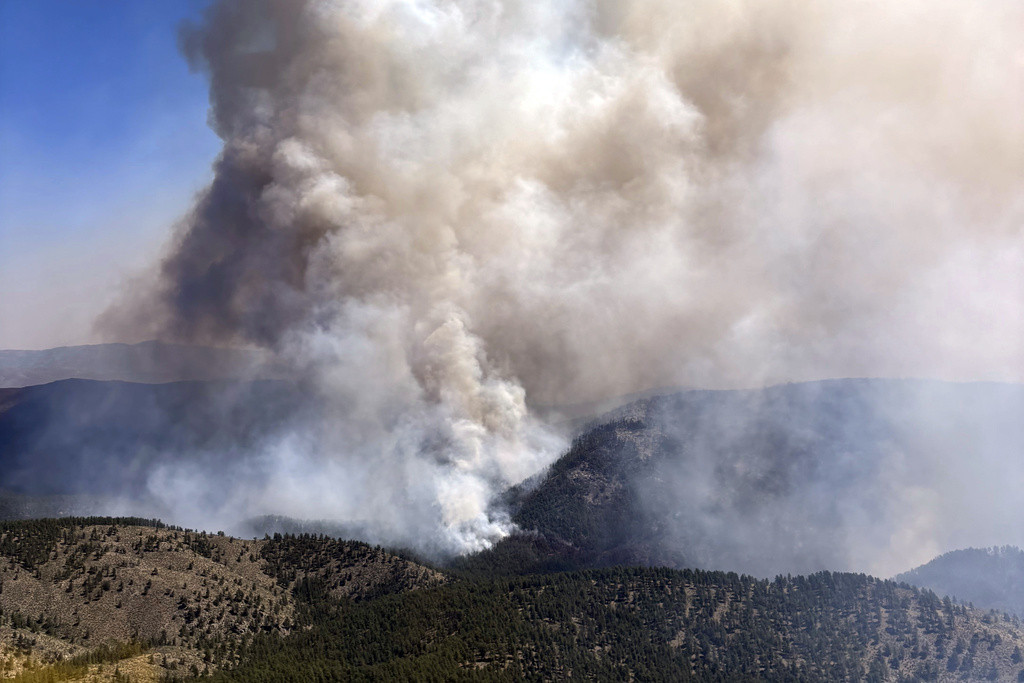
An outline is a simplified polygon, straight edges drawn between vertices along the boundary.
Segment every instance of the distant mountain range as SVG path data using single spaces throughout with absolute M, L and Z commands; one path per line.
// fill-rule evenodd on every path
M 295 421 L 310 407 L 305 393 L 297 385 L 280 380 L 183 382 L 148 384 L 70 379 L 32 387 L 0 390 L 0 490 L 27 495 L 60 496 L 118 496 L 133 499 L 145 493 L 147 481 L 156 468 L 198 466 L 226 474 L 234 467 L 243 467 L 264 440 Z
M 44 350 L 0 350 L 0 387 L 14 388 L 38 385 L 66 379 L 116 380 L 143 383 L 156 383 L 195 380 L 276 378 L 282 376 L 282 372 L 262 351 L 188 346 L 151 341 L 135 344 L 118 343 L 63 347 Z

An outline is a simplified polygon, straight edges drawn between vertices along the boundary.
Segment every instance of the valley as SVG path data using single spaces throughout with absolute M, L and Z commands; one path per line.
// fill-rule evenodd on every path
M 254 537 L 247 540 L 223 532 L 192 531 L 144 517 L 88 517 L 96 511 L 144 503 L 148 462 L 183 464 L 235 452 L 308 413 L 303 401 L 288 383 L 137 385 L 69 380 L 44 387 L 8 390 L 0 416 L 2 484 L 20 492 L 0 495 L 0 615 L 3 676 L 18 682 L 69 680 L 151 681 L 209 677 L 225 681 L 393 680 L 657 680 L 902 681 L 1019 680 L 1024 633 L 1006 581 L 988 590 L 1002 601 L 953 602 L 925 566 L 889 582 L 855 570 L 858 552 L 885 553 L 887 546 L 850 542 L 901 521 L 879 481 L 900 482 L 891 454 L 910 453 L 927 465 L 927 425 L 956 418 L 960 435 L 999 429 L 1008 437 L 982 455 L 994 458 L 1016 445 L 1016 432 L 1006 426 L 1023 398 L 1018 388 L 995 385 L 940 385 L 945 395 L 922 413 L 918 382 L 848 380 L 731 392 L 685 392 L 642 398 L 591 419 L 550 469 L 506 491 L 495 504 L 507 510 L 517 529 L 488 550 L 463 556 L 427 557 L 335 537 L 362 535 L 359 524 L 309 521 L 271 514 L 238 521 Z M 877 510 L 874 520 L 857 515 L 869 506 Z
M 168 527 L 146 519 L 71 519 L 4 523 L 0 534 L 0 649 L 4 654 L 2 674 L 14 682 L 74 680 L 141 681 L 207 677 L 222 681 L 397 680 L 671 680 L 890 681 L 1016 680 L 1024 671 L 1020 658 L 1024 629 L 1016 616 L 957 605 L 930 592 L 862 575 L 825 572 L 770 580 L 716 571 L 615 567 L 510 578 L 435 569 L 364 544 L 306 535 L 247 540 Z

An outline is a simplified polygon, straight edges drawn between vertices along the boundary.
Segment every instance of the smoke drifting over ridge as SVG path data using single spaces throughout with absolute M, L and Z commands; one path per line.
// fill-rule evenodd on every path
M 313 379 L 332 417 L 266 448 L 275 486 L 229 502 L 238 509 L 277 505 L 287 514 L 373 520 L 382 539 L 458 551 L 482 547 L 509 529 L 487 506 L 495 491 L 534 472 L 557 455 L 562 441 L 531 417 L 526 403 L 574 402 L 662 385 L 743 386 L 829 376 L 904 375 L 980 379 L 1024 380 L 1024 236 L 1024 50 L 1024 7 L 1016 2 L 646 1 L 225 1 L 180 34 L 184 54 L 211 81 L 211 124 L 225 142 L 213 182 L 183 221 L 152 288 L 107 314 L 104 325 L 113 336 L 267 346 Z M 166 471 L 153 483 L 170 491 L 188 489 L 202 477 Z

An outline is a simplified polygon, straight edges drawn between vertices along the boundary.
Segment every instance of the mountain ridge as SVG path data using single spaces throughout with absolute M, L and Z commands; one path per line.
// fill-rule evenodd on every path
M 40 385 L 67 379 L 115 380 L 142 383 L 160 383 L 192 380 L 278 378 L 286 376 L 283 368 L 275 364 L 267 353 L 255 350 L 182 345 L 155 341 L 146 341 L 133 344 L 115 343 L 69 346 L 38 350 L 0 350 L 0 388 L 18 388 Z
M 1024 618 L 1024 551 L 1017 546 L 1004 546 L 981 548 L 964 548 L 945 553 L 920 566 L 897 575 L 893 579 L 955 597 L 962 602 L 969 602 L 981 608 L 1002 610 Z
M 499 543 L 496 551 L 567 569 L 625 563 L 735 570 L 769 578 L 779 573 L 804 574 L 819 570 L 867 571 L 871 558 L 891 554 L 885 565 L 897 570 L 908 565 L 895 535 L 920 513 L 905 506 L 904 489 L 927 501 L 954 494 L 964 497 L 963 483 L 946 472 L 1011 465 L 1024 445 L 1024 433 L 1017 416 L 1024 413 L 1024 386 L 999 383 L 948 383 L 924 380 L 855 379 L 781 385 L 760 390 L 692 391 L 637 401 L 606 414 L 593 428 L 577 436 L 568 451 L 542 474 L 509 491 L 502 501 L 523 533 Z M 971 511 L 977 528 L 992 526 L 982 511 L 1018 505 L 1015 490 L 988 486 Z M 956 543 L 954 531 L 972 518 L 962 515 L 945 542 Z M 1012 517 L 995 517 L 1012 534 Z

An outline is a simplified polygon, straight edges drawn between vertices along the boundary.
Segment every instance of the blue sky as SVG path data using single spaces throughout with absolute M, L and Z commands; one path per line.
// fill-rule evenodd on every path
M 186 211 L 194 194 L 209 180 L 211 164 L 220 146 L 217 137 L 206 127 L 207 91 L 203 77 L 190 73 L 176 46 L 178 24 L 198 17 L 208 0 L 0 0 L 0 348 L 37 348 L 94 341 L 91 324 L 124 280 L 154 259 L 176 219 Z

